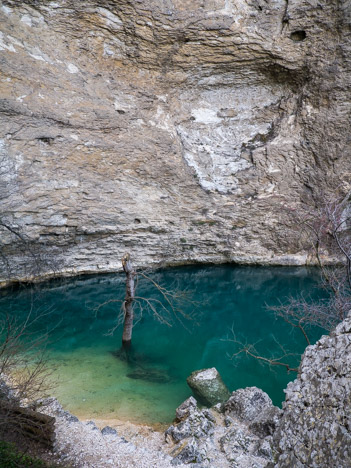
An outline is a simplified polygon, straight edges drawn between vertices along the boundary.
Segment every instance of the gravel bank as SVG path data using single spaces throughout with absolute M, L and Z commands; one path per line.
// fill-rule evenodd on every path
M 100 430 L 94 421 L 83 422 L 63 409 L 59 402 L 52 397 L 45 406 L 45 413 L 54 416 L 56 420 L 56 440 L 54 450 L 62 462 L 81 468 L 94 468 L 117 467 L 130 468 L 134 467 L 143 468 L 170 468 L 172 459 L 167 453 L 167 447 L 164 440 L 164 434 L 156 431 L 149 427 L 122 423 L 116 424 L 117 430 L 113 428 L 104 428 Z M 183 464 L 177 466 L 185 468 Z

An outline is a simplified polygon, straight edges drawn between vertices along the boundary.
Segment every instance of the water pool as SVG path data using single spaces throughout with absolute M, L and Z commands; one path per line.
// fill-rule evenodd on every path
M 117 358 L 112 354 L 120 348 L 122 330 L 118 327 L 111 336 L 107 333 L 114 327 L 120 307 L 119 301 L 124 297 L 124 278 L 123 274 L 94 276 L 52 281 L 36 287 L 35 293 L 29 288 L 1 291 L 0 310 L 7 310 L 19 317 L 24 317 L 30 308 L 51 311 L 37 325 L 37 330 L 47 327 L 51 328 L 49 351 L 50 361 L 56 366 L 54 394 L 68 410 L 80 417 L 102 419 L 116 419 L 149 424 L 168 423 L 173 419 L 175 408 L 191 394 L 185 379 L 193 370 L 216 366 L 231 391 L 248 386 L 258 386 L 268 393 L 276 405 L 280 405 L 284 397 L 283 389 L 296 375 L 279 368 L 271 369 L 254 359 L 241 355 L 231 360 L 232 353 L 237 349 L 231 341 L 232 327 L 242 342 L 257 343 L 258 350 L 268 356 L 277 351 L 278 343 L 301 354 L 306 346 L 305 339 L 283 321 L 276 318 L 268 307 L 302 293 L 314 300 L 324 294 L 318 287 L 318 270 L 298 267 L 194 266 L 168 269 L 151 273 L 151 279 L 171 290 L 188 291 L 191 302 L 186 303 L 184 312 L 194 316 L 193 320 L 182 323 L 175 321 L 172 327 L 164 325 L 145 313 L 133 331 L 133 351 L 137 362 L 128 363 Z M 140 277 L 137 296 L 155 297 L 150 282 Z M 140 369 L 157 377 L 151 381 L 140 378 Z M 322 330 L 312 330 L 313 340 L 319 339 Z

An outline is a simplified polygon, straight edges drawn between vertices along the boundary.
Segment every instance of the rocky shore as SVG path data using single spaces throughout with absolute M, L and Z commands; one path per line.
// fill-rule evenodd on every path
M 108 427 L 98 428 L 94 421 L 83 422 L 63 409 L 56 399 L 49 399 L 45 411 L 56 418 L 56 433 L 55 452 L 61 456 L 61 460 L 79 468 L 132 467 L 158 468 L 177 466 L 182 467 L 190 464 L 195 467 L 227 468 L 284 468 L 293 467 L 328 468 L 333 467 L 348 468 L 351 464 L 351 314 L 328 336 L 324 336 L 313 346 L 307 347 L 302 359 L 297 379 L 289 384 L 286 390 L 286 399 L 281 410 L 273 405 L 267 394 L 255 387 L 237 390 L 223 403 L 216 404 L 210 408 L 201 408 L 192 396 L 177 408 L 173 424 L 163 433 L 147 427 L 125 425 L 118 428 Z M 213 379 L 213 370 L 207 370 L 205 374 Z
M 100 429 L 94 421 L 81 421 L 63 409 L 57 400 L 53 398 L 45 401 L 45 413 L 55 417 L 55 426 L 56 438 L 54 450 L 62 462 L 81 468 L 129 467 L 162 468 L 175 466 L 184 467 L 189 464 L 196 467 L 252 467 L 263 468 L 273 459 L 272 444 L 272 434 L 280 414 L 280 410 L 274 407 L 268 396 L 258 388 L 253 387 L 234 392 L 224 406 L 218 405 L 212 408 L 199 408 L 195 399 L 191 397 L 177 409 L 174 423 L 163 433 L 156 431 L 149 427 L 124 424 L 116 429 L 107 425 Z

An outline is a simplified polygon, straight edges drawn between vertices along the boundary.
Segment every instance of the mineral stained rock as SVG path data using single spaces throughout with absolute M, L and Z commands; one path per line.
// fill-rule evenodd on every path
M 219 403 L 223 403 L 228 400 L 230 393 L 222 379 L 216 368 L 210 368 L 194 371 L 187 379 L 187 383 L 193 392 L 196 398 L 203 404 L 210 407 Z
M 306 246 L 287 228 L 290 212 L 318 199 L 318 191 L 330 191 L 336 186 L 349 189 L 350 175 L 350 35 L 351 7 L 349 1 L 265 0 L 121 0 L 117 1 L 99 0 L 2 0 L 0 7 L 0 163 L 1 220 L 20 231 L 28 243 L 38 244 L 45 259 L 55 259 L 55 265 L 47 261 L 45 274 L 114 271 L 120 268 L 120 259 L 126 250 L 132 251 L 136 266 L 196 262 L 236 262 L 276 264 L 306 263 Z M 1 237 L 11 271 L 2 271 L 1 277 L 22 278 L 34 273 L 26 268 L 32 257 L 20 251 L 17 237 L 2 227 Z

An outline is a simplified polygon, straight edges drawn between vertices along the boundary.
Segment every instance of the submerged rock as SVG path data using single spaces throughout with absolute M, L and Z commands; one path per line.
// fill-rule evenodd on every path
M 153 368 L 138 368 L 127 374 L 127 377 L 133 379 L 139 379 L 151 382 L 160 383 L 168 383 L 172 380 L 169 374 L 165 370 Z
M 144 353 L 140 353 L 136 351 L 132 345 L 128 347 L 122 346 L 118 349 L 110 352 L 113 356 L 123 362 L 127 362 L 130 365 L 140 366 L 142 367 L 150 362 L 150 358 L 147 357 Z
M 230 397 L 230 393 L 217 370 L 213 368 L 194 371 L 187 379 L 188 384 L 197 399 L 203 404 L 210 407 L 219 403 L 224 403 Z

